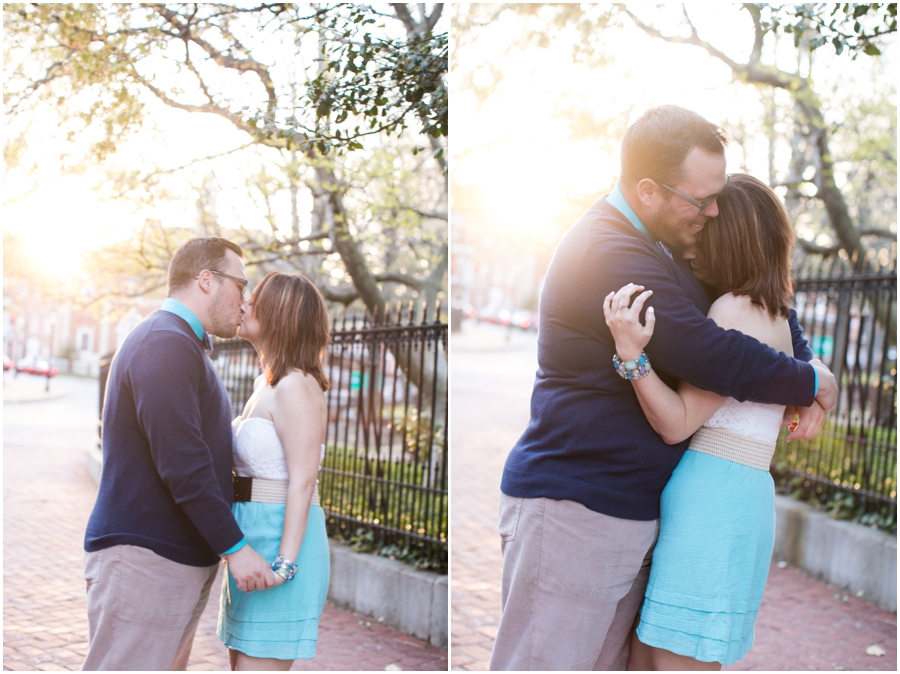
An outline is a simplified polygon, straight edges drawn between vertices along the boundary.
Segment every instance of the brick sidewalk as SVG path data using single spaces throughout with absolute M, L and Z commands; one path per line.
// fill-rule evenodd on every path
M 451 667 L 455 670 L 486 670 L 500 617 L 501 555 L 497 527 L 500 478 L 506 455 L 528 423 L 529 400 L 536 366 L 535 344 L 514 344 L 512 349 L 498 349 L 503 333 L 490 334 L 479 330 L 461 336 L 451 335 L 453 374 L 451 382 L 452 417 L 451 434 L 452 458 L 451 557 Z M 897 617 L 813 579 L 795 569 L 773 565 L 757 623 L 754 649 L 727 670 L 867 670 L 897 671 Z M 882 657 L 865 654 L 869 646 L 879 646 L 886 652 Z
M 80 425 L 54 421 L 68 398 L 24 405 L 4 405 L 4 552 L 3 661 L 5 670 L 79 670 L 86 652 L 88 640 L 84 581 L 82 577 L 84 528 L 97 492 L 86 470 L 86 449 L 93 440 L 92 420 Z M 322 618 L 316 659 L 296 662 L 293 670 L 447 670 L 447 652 L 328 603 Z M 226 651 L 215 635 L 218 596 L 215 591 L 199 626 L 189 666 L 189 670 L 228 670 Z M 45 414 L 48 427 L 34 430 L 16 420 Z M 82 394 L 93 410 L 96 406 L 96 391 Z M 80 395 L 71 387 L 71 395 Z

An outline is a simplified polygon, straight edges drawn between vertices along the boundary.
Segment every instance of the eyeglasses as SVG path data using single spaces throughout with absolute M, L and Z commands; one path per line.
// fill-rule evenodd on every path
M 660 182 L 659 184 L 675 194 L 681 197 L 693 205 L 699 208 L 699 212 L 698 216 L 702 216 L 705 210 L 718 198 L 719 194 L 717 194 L 705 202 L 701 202 L 665 184 Z M 731 176 L 726 176 L 726 184 L 730 177 Z
M 234 281 L 239 284 L 238 286 L 242 297 L 246 300 L 246 288 L 250 280 L 244 278 L 236 277 L 219 271 L 213 270 L 207 270 L 211 272 L 210 273 L 225 277 L 230 279 Z M 199 279 L 199 275 L 194 277 L 195 279 Z

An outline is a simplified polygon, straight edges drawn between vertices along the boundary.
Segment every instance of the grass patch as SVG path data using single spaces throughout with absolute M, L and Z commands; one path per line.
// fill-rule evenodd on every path
M 447 563 L 447 496 L 444 484 L 437 489 L 431 486 L 435 476 L 429 472 L 427 456 L 407 454 L 405 460 L 380 460 L 362 451 L 340 446 L 331 446 L 327 449 L 320 473 L 320 497 L 328 519 L 329 534 L 347 541 L 357 550 L 375 553 L 405 561 L 421 568 L 445 570 Z M 440 461 L 437 454 L 431 461 Z
M 837 519 L 850 520 L 896 534 L 897 452 L 895 427 L 865 428 L 858 424 L 840 423 L 829 419 L 815 440 L 785 444 L 786 430 L 780 434 L 773 462 L 773 474 L 778 492 L 815 505 Z

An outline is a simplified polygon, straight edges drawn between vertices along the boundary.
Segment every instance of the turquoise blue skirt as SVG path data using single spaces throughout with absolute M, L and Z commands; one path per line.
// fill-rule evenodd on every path
M 319 621 L 328 591 L 330 571 L 330 556 L 323 509 L 318 506 L 311 506 L 306 530 L 297 562 L 298 570 L 293 579 L 269 590 L 248 593 L 240 591 L 230 573 L 222 586 L 218 628 L 218 635 L 225 646 L 253 657 L 286 660 L 315 658 Z M 279 551 L 284 515 L 284 504 L 243 502 L 234 504 L 233 513 L 249 545 L 267 560 L 274 560 Z
M 768 472 L 688 449 L 662 493 L 659 538 L 653 553 L 652 567 L 636 633 L 643 643 L 702 661 L 729 665 L 741 659 L 753 644 L 754 626 L 762 598 L 773 552 L 775 521 L 773 480 Z

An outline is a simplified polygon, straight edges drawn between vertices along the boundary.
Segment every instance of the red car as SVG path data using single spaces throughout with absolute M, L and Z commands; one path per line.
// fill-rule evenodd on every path
M 43 360 L 29 362 L 21 361 L 15 365 L 17 373 L 24 373 L 48 377 L 56 376 L 59 372 L 58 368 L 50 366 L 48 362 Z

